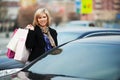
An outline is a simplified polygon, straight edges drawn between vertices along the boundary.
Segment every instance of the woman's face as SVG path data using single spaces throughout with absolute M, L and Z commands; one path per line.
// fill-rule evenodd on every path
M 44 13 L 42 13 L 38 18 L 38 22 L 40 26 L 41 24 L 41 27 L 43 27 L 47 25 L 47 23 L 48 19 L 46 14 Z

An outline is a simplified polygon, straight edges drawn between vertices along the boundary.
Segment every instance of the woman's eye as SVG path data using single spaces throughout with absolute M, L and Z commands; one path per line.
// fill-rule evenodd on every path
M 43 18 L 46 18 L 46 16 L 43 16 Z
M 38 17 L 38 19 L 46 18 L 48 17 L 44 16 L 42 17 Z
M 41 19 L 41 17 L 38 17 L 38 19 Z

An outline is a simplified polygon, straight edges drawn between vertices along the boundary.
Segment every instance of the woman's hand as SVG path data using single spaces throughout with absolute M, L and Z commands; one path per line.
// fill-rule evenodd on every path
M 26 27 L 27 29 L 34 30 L 34 26 L 33 26 L 30 24 L 29 23 Z

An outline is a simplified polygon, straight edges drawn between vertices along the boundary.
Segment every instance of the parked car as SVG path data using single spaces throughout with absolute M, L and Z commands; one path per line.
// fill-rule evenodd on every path
M 67 42 L 77 39 L 89 37 L 98 36 L 113 35 L 120 35 L 120 29 L 109 29 L 105 28 L 91 27 L 81 27 L 77 28 L 79 27 L 73 28 L 65 28 L 67 27 L 56 30 L 58 31 L 58 43 L 59 45 L 64 43 Z
M 90 26 L 94 27 L 95 26 L 95 22 L 93 21 L 85 21 L 81 20 L 83 21 L 79 20 L 76 20 L 68 22 L 64 25 L 67 27 L 92 27 Z
M 74 41 L 68 42 L 70 43 L 63 44 L 49 51 L 32 62 L 27 66 L 22 69 L 21 68 L 17 69 L 6 70 L 0 71 L 0 80 L 7 80 L 5 79 L 12 80 L 120 80 L 120 40 L 120 36 L 99 36 L 95 37 L 92 37 L 80 39 Z
M 119 23 L 115 23 L 109 22 L 111 23 L 105 23 L 104 22 L 103 27 L 108 28 L 113 28 L 120 29 L 120 24 Z

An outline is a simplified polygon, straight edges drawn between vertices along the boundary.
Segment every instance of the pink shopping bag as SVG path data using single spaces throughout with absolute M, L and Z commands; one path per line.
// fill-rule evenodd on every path
M 6 54 L 8 58 L 14 58 L 15 52 L 9 49 L 8 49 Z

